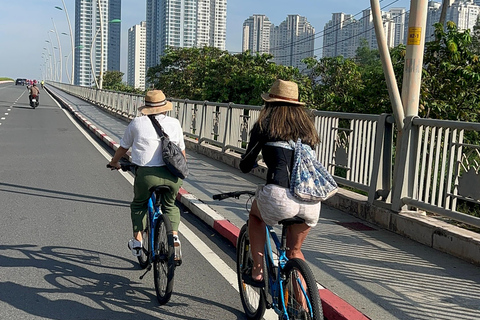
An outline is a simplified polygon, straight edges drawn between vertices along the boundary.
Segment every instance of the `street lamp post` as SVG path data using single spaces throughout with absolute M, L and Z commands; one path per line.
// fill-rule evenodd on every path
M 52 65 L 51 56 L 52 56 L 48 48 L 46 47 L 42 48 L 47 51 L 48 55 L 48 58 L 50 70 L 50 80 L 54 80 L 52 76 L 52 70 L 53 72 Z M 46 42 L 48 42 L 47 40 Z
M 48 32 L 47 30 L 47 33 L 49 40 L 44 40 L 49 43 L 50 43 L 50 44 L 52 48 L 53 54 L 53 58 L 54 60 L 55 62 L 56 61 L 55 50 L 54 51 L 52 40 L 51 42 L 50 32 L 54 32 L 53 30 L 49 30 Z M 56 78 L 52 79 L 56 81 L 57 70 L 56 69 L 56 63 L 54 62 L 54 75 L 55 77 Z
M 71 25 L 69 17 L 65 4 L 64 0 L 62 0 L 63 8 L 63 9 L 65 12 L 67 20 L 69 27 L 71 43 L 72 56 L 71 75 L 70 83 L 73 84 L 74 78 L 74 51 L 74 39 L 73 37 Z M 57 6 L 54 8 L 61 10 L 62 10 L 62 8 Z
M 59 49 L 60 68 L 59 73 L 59 81 L 62 82 L 62 72 L 63 74 L 62 65 L 62 54 L 61 45 L 59 37 L 54 20 L 55 19 L 51 18 L 54 27 L 54 31 L 56 35 L 57 39 L 57 41 Z

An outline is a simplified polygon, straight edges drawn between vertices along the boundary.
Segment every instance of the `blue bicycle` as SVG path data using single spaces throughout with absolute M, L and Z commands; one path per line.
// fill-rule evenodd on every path
M 176 262 L 174 259 L 174 248 L 173 231 L 170 220 L 160 209 L 160 203 L 162 195 L 166 193 L 172 192 L 169 186 L 160 185 L 153 187 L 149 190 L 151 194 L 148 204 L 147 224 L 145 229 L 142 233 L 143 242 L 143 246 L 141 254 L 138 258 L 139 265 L 142 269 L 146 269 L 145 273 L 140 276 L 141 280 L 150 271 L 153 264 L 154 272 L 154 281 L 156 292 L 158 302 L 162 305 L 167 303 L 170 299 L 172 294 L 174 281 L 174 272 L 177 265 L 179 265 L 181 260 Z M 128 162 L 120 161 L 122 171 L 130 171 L 135 174 L 136 165 Z M 107 168 L 115 169 L 108 164 Z
M 266 238 L 264 260 L 264 278 L 266 279 L 264 288 L 249 284 L 244 275 L 252 271 L 253 261 L 250 251 L 250 245 L 248 233 L 248 222 L 241 228 L 236 247 L 237 251 L 236 259 L 238 283 L 242 304 L 248 319 L 255 320 L 261 320 L 267 308 L 271 308 L 279 315 L 279 319 L 286 320 L 300 319 L 304 320 L 308 319 L 317 320 L 323 319 L 323 312 L 318 289 L 313 273 L 306 262 L 300 259 L 287 259 L 286 254 L 286 233 L 288 226 L 299 223 L 304 223 L 304 219 L 295 217 L 290 219 L 286 219 L 279 222 L 282 227 L 281 242 L 271 226 L 266 226 Z M 221 200 L 232 197 L 237 198 L 245 194 L 250 196 L 250 201 L 256 192 L 250 191 L 238 191 L 214 195 L 213 200 Z M 272 241 L 276 247 L 272 249 Z

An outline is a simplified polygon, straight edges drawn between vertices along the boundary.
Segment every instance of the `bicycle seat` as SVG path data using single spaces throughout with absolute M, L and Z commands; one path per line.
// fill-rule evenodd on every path
M 305 223 L 305 220 L 302 218 L 295 216 L 295 217 L 282 220 L 278 222 L 278 223 L 282 225 L 287 226 L 295 224 L 300 224 Z
M 172 188 L 170 186 L 162 185 L 157 185 L 159 186 L 154 186 L 149 189 L 150 193 L 155 192 L 155 194 L 163 194 L 171 192 L 173 192 Z

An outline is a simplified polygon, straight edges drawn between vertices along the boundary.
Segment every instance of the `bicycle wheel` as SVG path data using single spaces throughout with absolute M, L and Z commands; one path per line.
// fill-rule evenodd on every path
M 149 236 L 150 232 L 150 220 L 148 217 L 147 220 L 146 228 L 142 233 L 143 244 L 142 245 L 142 251 L 140 256 L 138 256 L 138 261 L 141 268 L 144 269 L 148 266 L 149 262 L 150 244 L 150 240 Z
M 248 236 L 248 229 L 246 223 L 241 230 L 237 242 L 237 253 L 236 257 L 237 273 L 238 285 L 242 304 L 248 319 L 253 320 L 259 320 L 263 317 L 266 307 L 266 300 L 264 292 L 262 288 L 257 288 L 246 284 L 242 279 L 242 275 L 247 269 L 251 269 L 253 265 L 253 262 L 250 251 L 250 246 Z
M 283 297 L 289 318 L 289 319 L 316 320 L 323 320 L 323 311 L 317 285 L 313 274 L 306 262 L 299 259 L 290 259 L 287 263 L 283 271 L 285 278 L 283 285 L 284 297 Z
M 169 219 L 166 215 L 161 214 L 158 219 L 155 228 L 154 248 L 155 252 L 154 267 L 154 281 L 158 302 L 162 305 L 167 303 L 172 295 L 175 265 L 174 258 L 174 247 L 172 226 Z

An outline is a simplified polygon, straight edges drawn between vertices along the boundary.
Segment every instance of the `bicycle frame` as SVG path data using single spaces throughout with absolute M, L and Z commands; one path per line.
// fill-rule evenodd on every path
M 162 214 L 159 208 L 155 206 L 156 199 L 155 196 L 155 192 L 152 192 L 148 202 L 148 218 L 150 222 L 149 239 L 150 244 L 149 249 L 150 247 L 149 258 L 150 262 L 153 262 L 155 258 L 155 250 L 153 250 L 154 246 L 154 232 L 157 221 L 159 216 Z
M 266 225 L 266 235 L 265 248 L 264 250 L 266 259 L 266 267 L 268 270 L 268 285 L 270 293 L 272 296 L 272 307 L 278 315 L 281 313 L 288 317 L 284 299 L 279 302 L 279 297 L 284 297 L 283 285 L 284 279 L 281 275 L 284 268 L 289 259 L 287 258 L 286 253 L 285 240 L 286 242 L 285 226 L 282 226 L 282 243 L 279 239 L 272 226 Z M 278 252 L 278 256 L 276 259 L 278 262 L 278 266 L 275 266 L 271 242 L 269 239 L 272 239 Z M 305 297 L 310 312 L 312 312 L 312 307 L 309 299 L 301 282 L 299 280 L 299 284 Z

